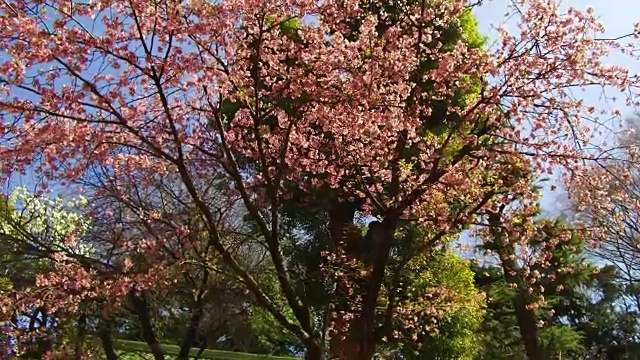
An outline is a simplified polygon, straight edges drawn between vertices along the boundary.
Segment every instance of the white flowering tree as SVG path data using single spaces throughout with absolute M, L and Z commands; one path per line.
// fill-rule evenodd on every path
M 56 304 L 30 301 L 28 294 L 50 290 L 38 284 L 52 273 L 62 271 L 61 266 L 73 259 L 89 261 L 93 252 L 92 246 L 80 240 L 89 228 L 90 222 L 85 215 L 87 207 L 87 200 L 81 196 L 64 201 L 61 197 L 37 195 L 28 191 L 26 187 L 15 187 L 11 193 L 3 198 L 0 203 L 0 282 L 2 313 L 6 327 L 12 332 L 3 336 L 5 343 L 11 336 L 21 345 L 19 350 L 33 355 L 42 354 L 50 349 L 49 328 L 61 326 L 56 319 Z
M 82 214 L 82 209 L 86 207 L 88 201 L 82 196 L 68 200 L 57 197 L 38 196 L 30 192 L 24 187 L 16 187 L 7 198 L 7 205 L 0 224 L 0 233 L 4 241 L 24 244 L 29 242 L 31 246 L 41 245 L 40 250 L 46 249 L 53 252 L 59 252 L 77 255 L 87 255 L 90 250 L 87 246 L 79 245 L 76 239 L 88 230 L 89 222 Z
M 89 221 L 82 213 L 87 204 L 87 200 L 82 196 L 65 201 L 59 197 L 50 197 L 34 194 L 28 191 L 26 187 L 16 187 L 3 201 L 0 218 L 0 258 L 2 262 L 3 277 L 15 279 L 22 278 L 24 287 L 30 285 L 28 278 L 36 272 L 45 270 L 51 266 L 51 260 L 66 257 L 85 257 L 91 255 L 91 246 L 77 241 L 86 232 L 89 226 Z M 19 285 L 12 281 L 13 285 Z

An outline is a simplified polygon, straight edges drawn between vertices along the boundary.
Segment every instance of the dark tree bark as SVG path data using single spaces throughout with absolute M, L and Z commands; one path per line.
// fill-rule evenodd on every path
M 511 260 L 510 254 L 504 251 L 500 251 L 499 254 L 502 259 L 502 266 L 505 278 L 509 283 L 515 283 L 519 285 L 518 291 L 512 302 L 515 310 L 515 314 L 519 329 L 520 334 L 529 360 L 544 360 L 544 352 L 540 342 L 539 331 L 533 310 L 527 309 L 527 300 L 522 288 L 522 285 L 516 275 L 510 275 L 520 273 L 518 266 L 514 260 Z
M 529 360 L 545 360 L 545 355 L 540 340 L 539 333 L 534 312 L 527 308 L 527 297 L 524 284 L 519 274 L 523 273 L 515 258 L 515 251 L 513 247 L 498 245 L 495 250 L 499 256 L 505 280 L 509 283 L 518 284 L 517 292 L 512 302 L 515 312 L 520 334 Z M 495 243 L 501 243 L 503 236 L 501 214 L 505 207 L 503 205 L 499 212 L 493 212 L 489 213 L 489 225 L 492 226 L 492 231 Z
M 318 343 L 314 342 L 309 342 L 311 343 L 306 344 L 306 349 L 305 360 L 323 360 L 324 357 L 324 353 L 322 348 Z
M 141 325 L 143 338 L 148 345 L 151 352 L 155 360 L 165 360 L 164 352 L 158 339 L 156 338 L 148 303 L 143 294 L 137 294 L 131 293 L 130 297 L 133 307 L 134 313 L 138 316 Z
M 103 348 L 107 360 L 118 360 L 118 356 L 115 350 L 112 335 L 113 321 L 109 318 L 103 318 L 100 325 L 99 332 L 99 337 L 102 343 Z
M 193 312 L 189 319 L 186 332 L 183 338 L 182 342 L 180 346 L 180 351 L 176 359 L 179 360 L 189 360 L 189 353 L 191 349 L 194 345 L 197 336 L 198 328 L 200 324 L 203 313 L 202 307 L 200 304 L 196 304 L 197 308 Z
M 81 360 L 84 347 L 84 343 L 86 338 L 86 332 L 87 318 L 85 313 L 83 313 L 78 317 L 77 334 L 74 346 L 74 355 L 76 360 Z
M 330 219 L 329 223 L 331 240 L 331 244 L 336 250 L 340 243 L 345 242 L 344 250 L 347 258 L 357 260 L 362 269 L 353 273 L 344 275 L 338 278 L 335 308 L 332 323 L 338 329 L 337 333 L 332 334 L 330 345 L 331 358 L 349 360 L 371 360 L 376 352 L 377 310 L 378 299 L 393 242 L 393 236 L 398 224 L 398 217 L 390 214 L 381 222 L 372 222 L 365 237 L 346 233 L 352 225 L 357 204 L 348 203 L 337 203 L 329 213 Z M 348 313 L 352 317 L 345 319 L 343 313 Z M 358 302 L 359 306 L 355 306 L 354 300 Z

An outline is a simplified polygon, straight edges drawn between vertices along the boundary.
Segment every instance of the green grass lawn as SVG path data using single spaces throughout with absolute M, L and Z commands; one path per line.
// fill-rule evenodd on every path
M 293 360 L 296 358 L 253 354 L 207 349 L 200 355 L 199 359 L 224 360 Z M 140 360 L 153 359 L 153 357 L 149 352 L 147 344 L 143 342 L 124 340 L 116 340 L 114 344 L 122 360 Z M 165 352 L 165 358 L 168 360 L 174 360 L 180 350 L 179 346 L 166 344 L 161 346 Z M 189 355 L 194 357 L 198 354 L 199 349 L 192 349 Z

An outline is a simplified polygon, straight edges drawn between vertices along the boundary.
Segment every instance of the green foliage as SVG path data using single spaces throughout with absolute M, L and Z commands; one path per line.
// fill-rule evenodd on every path
M 457 32 L 471 48 L 477 49 L 481 49 L 486 45 L 489 38 L 481 34 L 479 30 L 479 24 L 477 20 L 473 15 L 471 10 L 467 9 L 462 14 L 459 19 L 457 28 Z
M 486 293 L 486 311 L 479 333 L 480 338 L 479 345 L 480 351 L 478 359 L 497 360 L 524 359 L 524 348 L 521 342 L 518 325 L 511 302 L 515 294 L 513 290 L 509 288 L 503 278 L 500 268 L 491 266 L 485 267 L 472 266 L 475 273 L 476 285 Z
M 300 350 L 302 347 L 296 337 L 279 324 L 275 318 L 266 310 L 257 306 L 251 306 L 249 325 L 253 335 L 257 338 L 260 345 L 270 354 L 285 355 L 291 354 L 292 349 Z M 281 311 L 291 322 L 295 322 L 295 318 L 290 307 L 287 306 L 284 297 L 279 290 L 279 285 L 275 274 L 265 273 L 258 277 L 262 288 L 271 298 Z
M 267 27 L 277 26 L 280 33 L 283 35 L 296 40 L 299 40 L 298 32 L 300 28 L 301 24 L 299 19 L 295 17 L 290 17 L 292 18 L 280 19 L 267 18 L 265 23 Z
M 0 277 L 0 292 L 6 292 L 10 291 L 13 287 L 13 285 L 10 279 L 6 277 Z
M 476 289 L 474 282 L 474 274 L 469 266 L 469 262 L 450 252 L 436 253 L 433 257 L 421 256 L 408 265 L 407 277 L 414 277 L 407 280 L 411 287 L 404 301 L 409 307 L 416 303 L 427 307 L 434 306 L 443 313 L 438 316 L 429 316 L 423 315 L 419 322 L 422 327 L 433 329 L 418 336 L 417 340 L 421 345 L 419 350 L 412 346 L 413 342 L 403 343 L 404 355 L 407 359 L 461 359 L 473 359 L 476 352 L 478 339 L 477 331 L 482 321 L 483 316 L 484 298 L 481 292 Z M 447 299 L 441 305 L 436 301 L 423 301 L 425 296 L 430 296 L 436 288 Z
M 534 252 L 544 248 L 549 256 L 548 263 L 536 263 L 528 270 L 540 272 L 540 276 L 536 284 L 544 288 L 545 305 L 535 310 L 535 316 L 543 325 L 539 334 L 541 344 L 548 358 L 581 359 L 589 352 L 608 359 L 636 358 L 640 331 L 637 312 L 634 308 L 623 307 L 625 296 L 624 289 L 615 283 L 616 271 L 613 267 L 597 267 L 588 261 L 582 239 L 574 232 L 567 238 L 567 226 L 560 221 L 540 220 L 535 222 L 538 236 L 530 240 Z M 477 285 L 487 292 L 487 311 L 481 329 L 483 346 L 479 359 L 523 359 L 525 353 L 512 301 L 520 289 L 508 286 L 501 268 L 496 266 L 474 267 Z
M 546 350 L 547 356 L 555 358 L 564 356 L 566 358 L 577 358 L 584 354 L 585 348 L 583 344 L 583 335 L 573 327 L 564 325 L 559 325 L 557 326 L 553 326 L 542 329 L 540 336 L 541 342 Z
M 595 274 L 591 277 L 590 281 L 580 288 L 575 288 L 570 297 L 565 301 L 557 304 L 555 308 L 559 318 L 563 319 L 583 335 L 583 342 L 585 347 L 603 356 L 614 359 L 640 359 L 640 319 L 636 302 L 632 293 L 627 292 L 625 287 L 617 282 L 618 277 L 617 268 L 613 266 L 604 266 Z

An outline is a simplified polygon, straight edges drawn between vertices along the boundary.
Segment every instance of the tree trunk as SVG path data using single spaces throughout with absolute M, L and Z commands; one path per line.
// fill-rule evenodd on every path
M 355 291 L 352 284 L 355 280 L 352 274 L 344 274 L 336 277 L 336 292 L 332 300 L 334 310 L 330 317 L 332 330 L 330 336 L 330 359 L 358 359 L 359 348 L 357 336 L 355 330 L 359 328 L 355 318 L 349 318 L 349 316 L 353 316 L 352 311 L 350 291 Z M 329 212 L 329 233 L 330 239 L 329 243 L 331 252 L 336 253 L 340 250 L 344 250 L 349 258 L 357 255 L 357 250 L 360 244 L 347 244 L 347 234 L 353 223 L 357 204 L 345 202 L 334 202 Z
M 86 314 L 82 313 L 78 319 L 77 333 L 74 346 L 74 355 L 76 360 L 80 360 L 82 357 L 83 350 L 86 337 L 86 331 L 87 319 Z
M 348 240 L 345 248 L 346 256 L 349 260 L 356 260 L 362 268 L 358 271 L 342 275 L 338 280 L 338 293 L 335 300 L 335 312 L 333 318 L 333 325 L 339 330 L 332 335 L 330 346 L 332 358 L 348 360 L 371 360 L 376 352 L 376 335 L 378 314 L 377 309 L 379 293 L 383 282 L 398 218 L 392 214 L 388 214 L 383 222 L 371 222 L 366 236 Z M 332 218 L 331 235 L 335 236 L 339 234 L 336 224 L 341 224 Z M 344 238 L 347 222 L 342 222 L 342 232 L 340 236 Z M 334 240 L 334 245 L 339 242 Z
M 360 359 L 360 347 L 359 342 L 356 337 L 356 332 L 354 329 L 359 327 L 353 319 L 349 324 L 347 330 L 338 332 L 331 337 L 330 346 L 330 357 L 332 360 L 337 359 L 341 360 L 356 359 Z M 344 322 L 339 324 L 344 326 Z
M 505 280 L 518 286 L 517 291 L 513 303 L 520 334 L 529 360 L 544 360 L 544 350 L 541 345 L 539 335 L 539 331 L 533 310 L 527 309 L 527 300 L 525 292 L 524 283 L 520 276 L 522 269 L 514 259 L 515 252 L 513 247 L 500 246 L 496 249 L 499 256 Z M 502 240 L 503 235 L 500 229 L 502 222 L 499 213 L 489 213 L 489 223 L 494 227 L 493 234 L 497 243 Z M 500 211 L 505 210 L 503 207 Z
M 201 319 L 203 311 L 201 306 L 197 303 L 197 307 L 194 311 L 189 319 L 188 326 L 180 347 L 180 351 L 175 360 L 189 360 L 189 353 L 194 344 L 196 340 L 197 332 Z
M 306 349 L 305 360 L 323 360 L 324 356 L 322 347 L 320 346 L 314 341 L 315 342 L 310 342 L 306 344 Z
M 142 330 L 142 335 L 150 350 L 155 360 L 165 360 L 164 352 L 160 344 L 155 335 L 155 332 L 153 328 L 151 316 L 148 304 L 143 294 L 137 295 L 132 293 L 130 297 L 131 298 L 134 310 L 140 321 Z
M 38 339 L 37 344 L 37 354 L 42 355 L 46 354 L 52 350 L 53 346 L 51 336 L 53 335 L 53 331 L 48 323 L 50 319 L 50 315 L 48 313 L 46 309 L 42 308 L 40 314 L 42 319 L 40 325 L 44 330 L 44 334 L 46 334 L 44 338 Z
M 329 222 L 330 250 L 334 251 L 340 242 L 344 240 L 349 226 L 353 224 L 357 206 L 358 205 L 352 202 L 340 202 L 336 201 L 331 206 L 331 208 L 328 213 L 329 217 Z
M 519 274 L 520 270 L 515 261 L 511 259 L 510 254 L 502 252 L 499 254 L 502 259 L 502 264 L 504 275 L 507 281 L 518 285 L 517 293 L 513 301 L 514 309 L 521 337 L 529 360 L 544 360 L 544 352 L 541 345 L 539 335 L 539 330 L 537 326 L 535 316 L 532 310 L 527 309 L 527 300 L 524 293 L 525 289 L 522 287 L 522 283 L 517 276 L 511 275 L 512 273 Z
M 104 318 L 100 325 L 99 335 L 105 354 L 107 360 L 118 360 L 118 356 L 115 350 L 111 333 L 113 325 L 112 320 Z
M 365 257 L 362 262 L 371 270 L 364 285 L 362 314 L 360 320 L 359 341 L 360 360 L 368 360 L 372 359 L 376 351 L 377 313 L 377 307 L 381 286 L 384 281 L 386 269 L 389 261 L 390 252 L 393 244 L 393 237 L 397 227 L 399 218 L 393 214 L 388 214 L 382 223 L 371 223 L 366 239 L 367 245 L 371 249 L 368 253 L 364 251 Z
M 526 306 L 527 305 L 526 300 L 522 294 L 519 292 L 513 302 L 515 309 L 516 316 L 524 346 L 529 360 L 544 360 L 544 353 L 539 338 L 539 332 L 533 311 L 527 309 Z

